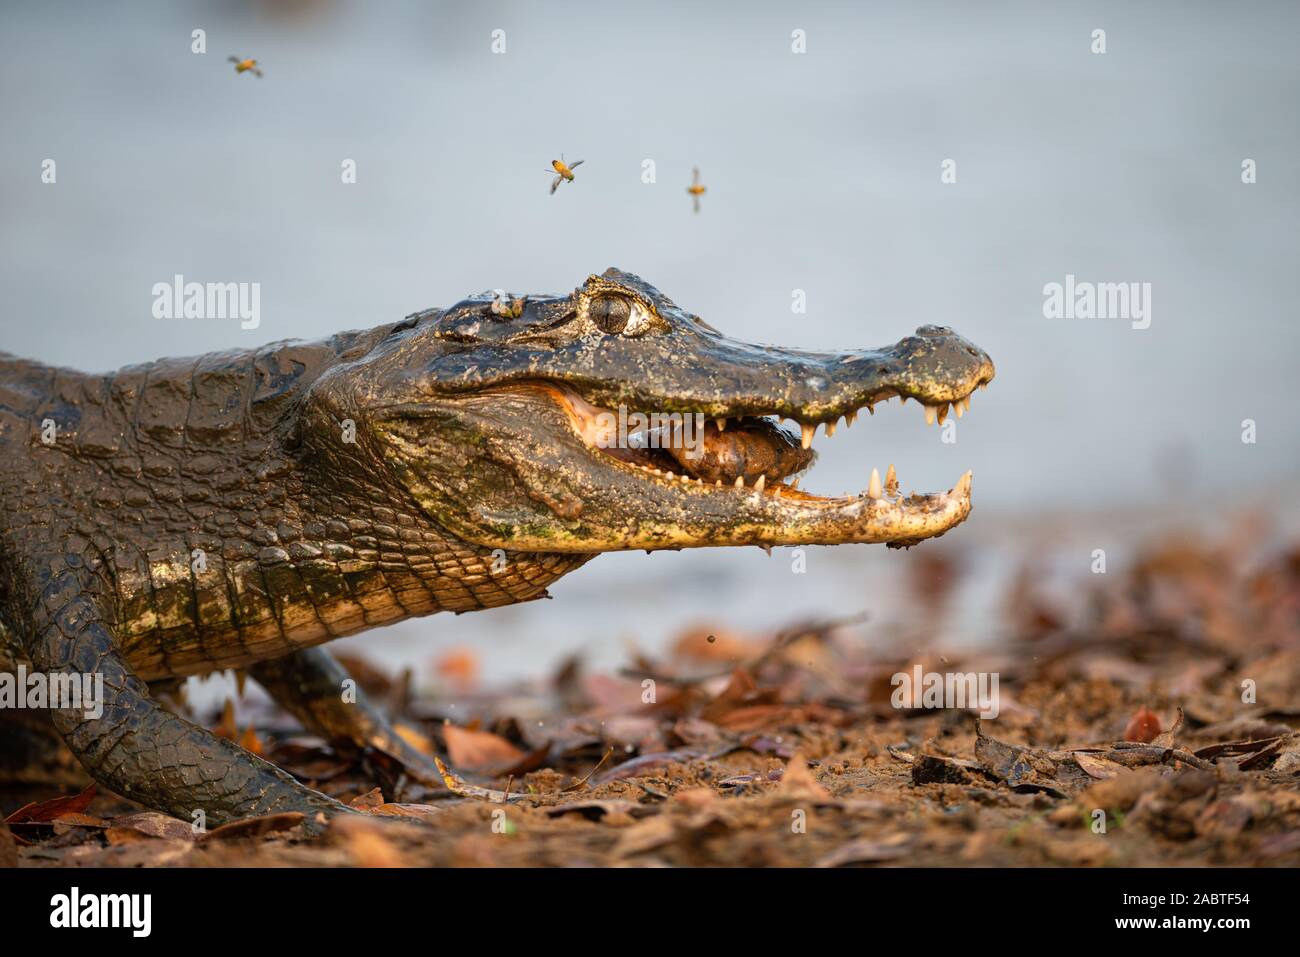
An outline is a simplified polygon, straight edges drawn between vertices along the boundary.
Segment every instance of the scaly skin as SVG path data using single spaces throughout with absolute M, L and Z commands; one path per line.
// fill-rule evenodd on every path
M 286 809 L 317 816 L 348 813 L 342 805 L 153 702 L 147 682 L 245 667 L 310 728 L 391 752 L 421 776 L 435 777 L 427 759 L 404 744 L 373 707 L 341 701 L 342 671 L 318 644 L 413 616 L 493 607 L 541 597 L 549 584 L 603 550 L 873 541 L 904 545 L 947 531 L 970 511 L 968 477 L 950 492 L 904 499 L 891 491 L 861 498 L 823 500 L 783 483 L 812 460 L 796 439 L 755 415 L 782 414 L 813 425 L 898 394 L 946 409 L 994 376 L 989 358 L 952 332 L 928 328 L 888 349 L 823 356 L 755 347 L 725 339 L 635 277 L 612 269 L 565 297 L 475 298 L 390 325 L 309 344 L 293 343 L 129 367 L 107 375 L 87 375 L 0 355 L 0 619 L 0 666 L 22 655 L 43 672 L 104 675 L 107 701 L 102 719 L 56 709 L 54 725 L 94 778 L 113 790 L 188 820 L 199 809 L 211 824 Z M 732 435 L 708 426 L 708 455 L 697 464 L 666 451 L 613 454 L 592 447 L 586 429 L 593 407 L 614 409 L 621 402 L 633 408 L 732 418 Z M 733 471 L 748 487 L 732 488 Z

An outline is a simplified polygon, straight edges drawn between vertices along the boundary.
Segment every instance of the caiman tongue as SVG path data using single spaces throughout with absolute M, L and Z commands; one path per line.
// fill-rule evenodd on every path
M 748 417 L 740 420 L 731 419 L 725 431 L 720 431 L 713 420 L 707 421 L 703 435 L 702 454 L 690 457 L 698 451 L 674 442 L 666 450 L 687 473 L 708 483 L 733 484 L 737 476 L 743 476 L 746 485 L 752 485 L 760 475 L 765 475 L 768 481 L 776 481 L 808 468 L 816 454 L 811 450 L 802 448 L 798 438 L 769 419 Z

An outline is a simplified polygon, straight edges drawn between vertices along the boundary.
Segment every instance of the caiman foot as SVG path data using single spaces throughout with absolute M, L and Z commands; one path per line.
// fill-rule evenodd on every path
M 384 715 L 359 691 L 346 684 L 351 680 L 346 670 L 323 647 L 312 647 L 283 657 L 256 663 L 249 668 L 250 675 L 262 685 L 277 703 L 299 719 L 308 731 L 330 740 L 346 739 L 359 748 L 377 749 L 397 759 L 412 778 L 427 786 L 441 789 L 444 785 L 432 758 L 415 747 L 398 733 Z
M 91 776 L 106 789 L 206 829 L 245 818 L 285 812 L 303 812 L 307 831 L 320 831 L 329 817 L 359 812 L 298 782 L 292 776 L 230 742 L 164 709 L 150 697 L 148 687 L 121 658 L 95 604 L 73 568 L 47 579 L 32 619 L 37 637 L 31 658 L 42 671 L 76 680 L 86 675 L 97 684 L 102 678 L 102 693 L 92 707 L 60 707 L 52 712 L 55 728 Z

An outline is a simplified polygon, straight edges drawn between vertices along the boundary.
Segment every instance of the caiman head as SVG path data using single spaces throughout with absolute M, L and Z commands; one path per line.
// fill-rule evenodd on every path
M 386 462 L 387 476 L 435 522 L 469 543 L 517 551 L 582 552 L 734 545 L 877 543 L 905 546 L 943 533 L 965 519 L 971 509 L 969 471 L 948 491 L 903 496 L 891 468 L 883 479 L 874 471 L 861 494 L 827 498 L 796 487 L 815 455 L 810 447 L 819 424 L 830 437 L 841 420 L 851 425 L 859 412 L 895 397 L 920 403 L 930 422 L 969 408 L 971 393 L 994 378 L 994 364 L 984 352 L 946 327 L 926 326 L 886 348 L 825 354 L 754 345 L 728 338 L 634 275 L 611 268 L 566 296 L 544 297 L 485 293 L 439 311 L 409 317 L 362 358 L 336 366 L 315 382 L 309 407 L 317 425 L 337 435 L 346 419 L 355 423 L 354 441 L 331 452 L 357 462 Z M 779 426 L 782 419 L 794 420 L 796 431 Z

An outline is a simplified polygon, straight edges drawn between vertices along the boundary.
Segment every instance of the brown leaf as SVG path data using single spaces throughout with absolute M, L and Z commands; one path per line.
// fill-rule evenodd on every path
M 131 831 L 146 837 L 162 839 L 192 839 L 195 835 L 192 825 L 162 813 L 153 811 L 143 811 L 111 819 L 109 831 L 110 842 L 114 831 Z
M 436 662 L 434 668 L 438 675 L 459 689 L 466 690 L 475 686 L 479 678 L 478 654 L 472 649 L 462 648 L 448 651 Z
M 233 821 L 202 834 L 199 839 L 205 842 L 234 840 L 261 837 L 266 835 L 291 829 L 301 823 L 306 818 L 303 812 L 284 812 L 275 814 L 249 818 Z
M 168 841 L 193 840 L 196 835 L 191 825 L 167 815 L 152 811 L 145 811 L 114 818 L 110 823 L 105 833 L 108 843 L 113 846 L 151 841 Z
M 369 810 L 371 814 L 378 816 L 408 818 L 423 821 L 427 821 L 444 812 L 445 809 L 432 805 L 388 802 L 380 804 Z
M 831 795 L 815 778 L 801 753 L 796 752 L 787 765 L 779 789 L 783 795 L 794 798 L 829 799 Z
M 448 768 L 438 757 L 434 756 L 433 760 L 447 789 L 456 794 L 467 797 L 475 797 L 495 803 L 502 803 L 521 800 L 527 795 L 516 792 L 509 794 L 505 791 L 479 786 L 466 781 Z
M 238 742 L 239 746 L 255 755 L 262 756 L 265 752 L 265 748 L 261 739 L 256 732 L 251 722 L 240 736 Z
M 32 802 L 18 809 L 5 818 L 5 823 L 48 823 L 58 820 L 61 816 L 69 814 L 78 814 L 84 811 L 96 794 L 96 786 L 92 784 L 77 795 L 65 796 L 42 802 Z
M 1093 754 L 1082 752 L 1073 752 L 1072 757 L 1082 770 L 1092 778 L 1104 780 L 1116 777 L 1125 770 L 1124 766 Z
M 1161 733 L 1162 729 L 1159 717 L 1145 706 L 1141 706 L 1127 724 L 1123 734 L 1122 740 L 1131 742 L 1151 743 Z
M 1183 726 L 1184 720 L 1184 713 L 1181 707 L 1177 709 L 1177 716 L 1174 722 L 1168 730 L 1158 733 L 1151 743 L 1159 747 L 1170 748 L 1174 748 L 1175 744 L 1175 738 Z
M 371 790 L 354 798 L 348 802 L 349 806 L 360 810 L 371 811 L 385 803 L 381 787 L 376 787 Z
M 916 785 L 936 783 L 945 784 L 973 784 L 976 776 L 982 774 L 982 769 L 974 763 L 947 757 L 929 754 L 922 754 L 915 757 L 912 764 L 912 782 Z
M 386 825 L 362 817 L 342 816 L 330 820 L 329 830 L 330 840 L 342 847 L 350 856 L 355 864 L 360 867 L 390 868 L 408 866 L 405 857 L 385 832 Z
M 525 753 L 509 741 L 491 732 L 473 731 L 448 723 L 442 728 L 450 763 L 455 767 L 477 772 L 484 772 L 504 766 L 515 766 L 525 757 Z

